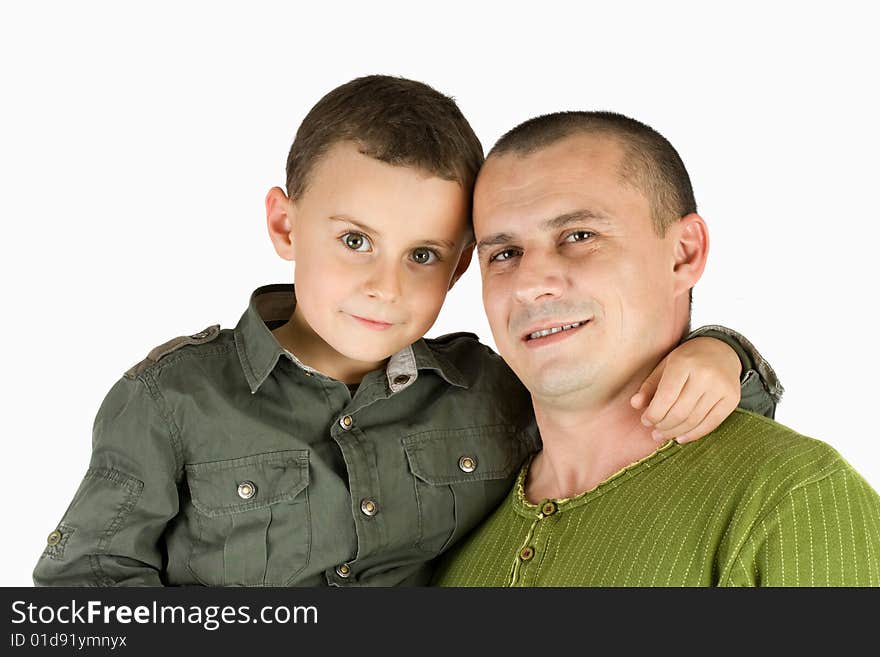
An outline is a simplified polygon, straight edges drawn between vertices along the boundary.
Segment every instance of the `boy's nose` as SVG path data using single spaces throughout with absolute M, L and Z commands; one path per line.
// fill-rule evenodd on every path
M 387 303 L 391 303 L 397 300 L 401 293 L 400 278 L 398 269 L 395 265 L 390 265 L 378 266 L 372 271 L 372 275 L 368 279 L 365 286 L 366 295 L 381 300 Z

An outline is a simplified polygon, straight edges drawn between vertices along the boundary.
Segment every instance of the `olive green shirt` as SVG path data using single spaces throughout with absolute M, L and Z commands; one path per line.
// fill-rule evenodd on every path
M 421 585 L 429 581 L 432 560 L 476 526 L 506 496 L 524 459 L 539 446 L 529 395 L 500 357 L 469 333 L 420 340 L 390 358 L 384 370 L 370 372 L 352 394 L 348 386 L 306 366 L 279 345 L 270 330 L 290 319 L 295 303 L 292 285 L 272 285 L 257 289 L 235 330 L 212 328 L 160 345 L 111 388 L 95 420 L 90 468 L 36 566 L 34 581 L 39 585 L 278 585 Z M 743 405 L 772 415 L 778 393 L 755 369 L 760 358 L 740 336 L 736 348 L 744 360 Z

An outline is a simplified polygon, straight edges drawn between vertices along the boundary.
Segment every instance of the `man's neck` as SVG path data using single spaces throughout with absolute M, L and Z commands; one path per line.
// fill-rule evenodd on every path
M 548 498 L 567 498 L 591 490 L 615 473 L 655 452 L 661 445 L 651 437 L 652 429 L 641 424 L 641 411 L 632 408 L 628 400 L 638 389 L 640 383 L 634 383 L 602 403 L 576 402 L 572 400 L 534 400 L 536 418 L 544 448 L 531 463 L 525 489 L 527 499 L 533 502 Z

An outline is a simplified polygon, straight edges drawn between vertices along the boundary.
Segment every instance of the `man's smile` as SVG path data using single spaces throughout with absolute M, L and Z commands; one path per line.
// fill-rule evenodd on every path
M 592 320 L 590 319 L 583 319 L 571 322 L 558 322 L 537 327 L 532 327 L 523 335 L 522 340 L 529 346 L 537 346 L 559 341 L 568 337 L 582 328 Z

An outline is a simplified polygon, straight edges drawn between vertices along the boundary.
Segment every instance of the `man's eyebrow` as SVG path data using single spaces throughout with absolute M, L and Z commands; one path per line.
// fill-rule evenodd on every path
M 362 223 L 347 215 L 331 215 L 328 220 L 348 223 L 352 224 L 364 231 L 380 237 L 381 233 L 379 231 L 367 225 Z
M 586 209 L 580 209 L 557 216 L 543 221 L 541 226 L 545 229 L 558 229 L 576 223 L 587 221 L 594 224 L 609 226 L 612 222 L 610 217 L 602 212 Z
M 496 233 L 478 241 L 477 248 L 478 253 L 491 246 L 509 243 L 509 242 L 513 241 L 513 235 L 506 233 Z
M 610 226 L 612 222 L 611 218 L 602 212 L 585 209 L 581 209 L 570 212 L 542 221 L 541 226 L 543 230 L 556 230 L 572 224 L 587 221 L 595 225 Z M 514 236 L 508 233 L 494 233 L 479 241 L 477 247 L 478 252 L 488 247 L 497 245 L 506 244 L 514 241 Z

